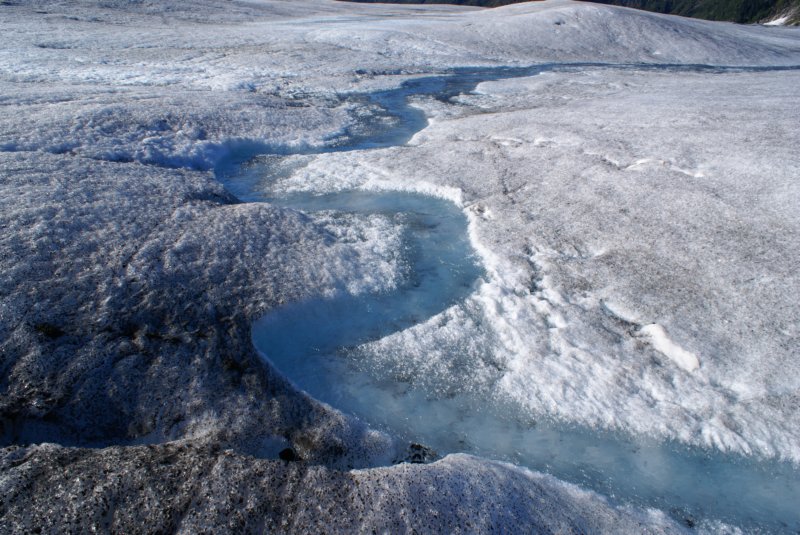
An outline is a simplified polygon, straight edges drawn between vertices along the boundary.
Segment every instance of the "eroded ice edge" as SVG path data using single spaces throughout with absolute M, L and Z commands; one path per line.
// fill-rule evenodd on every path
M 408 97 L 422 95 L 446 101 L 484 81 L 533 75 L 551 69 L 625 68 L 716 73 L 788 69 L 715 67 L 699 65 L 618 65 L 577 64 L 515 68 L 458 70 L 447 76 L 431 76 L 408 81 L 399 88 L 350 98 L 372 109 L 361 124 L 328 148 L 262 156 L 240 166 L 254 155 L 242 152 L 217 170 L 221 180 L 242 200 L 262 201 L 319 215 L 333 230 L 360 222 L 362 228 L 384 233 L 395 253 L 396 286 L 375 294 L 352 287 L 338 294 L 284 306 L 257 321 L 252 332 L 255 345 L 280 371 L 313 396 L 404 441 L 422 443 L 442 453 L 467 452 L 535 469 L 600 492 L 614 501 L 665 510 L 690 527 L 712 518 L 750 530 L 797 532 L 800 528 L 800 475 L 792 464 L 703 450 L 676 443 L 629 436 L 533 417 L 512 401 L 493 394 L 492 385 L 503 376 L 503 365 L 464 341 L 470 338 L 447 331 L 468 326 L 480 337 L 486 318 L 471 311 L 466 299 L 488 279 L 468 236 L 466 214 L 451 200 L 401 191 L 283 192 L 271 187 L 293 172 L 298 163 L 291 156 L 401 146 L 428 123 L 423 111 L 409 105 Z M 437 323 L 438 339 L 453 343 L 426 348 L 424 341 L 405 348 L 402 340 L 387 337 L 429 320 Z M 445 353 L 448 367 L 404 366 L 404 359 L 425 359 L 425 352 Z

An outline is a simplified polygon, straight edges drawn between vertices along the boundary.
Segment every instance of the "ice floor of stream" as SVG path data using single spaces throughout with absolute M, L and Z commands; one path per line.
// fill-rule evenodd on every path
M 616 500 L 666 510 L 691 527 L 702 519 L 717 519 L 753 531 L 800 532 L 800 474 L 792 464 L 738 456 L 574 426 L 542 418 L 535 420 L 507 403 L 493 401 L 490 392 L 457 388 L 448 393 L 426 390 L 407 378 L 383 374 L 378 364 L 365 361 L 361 345 L 418 324 L 463 301 L 480 281 L 481 271 L 468 241 L 466 219 L 458 208 L 447 201 L 400 192 L 368 193 L 355 191 L 324 195 L 305 193 L 286 195 L 256 191 L 271 181 L 276 161 L 266 160 L 224 180 L 241 199 L 268 201 L 289 208 L 311 212 L 329 210 L 360 214 L 378 213 L 395 218 L 405 227 L 403 255 L 411 270 L 394 292 L 375 295 L 343 295 L 330 299 L 318 299 L 284 306 L 256 322 L 253 331 L 254 344 L 279 370 L 312 396 L 407 441 L 420 442 L 442 453 L 467 452 L 551 473 L 558 478 L 585 486 Z M 469 90 L 482 80 L 534 74 L 537 70 L 482 70 L 413 81 L 398 89 L 364 97 L 386 109 L 386 115 L 366 121 L 361 130 L 349 134 L 346 141 L 324 150 L 300 151 L 305 154 L 346 150 L 360 150 L 402 144 L 426 124 L 420 111 L 407 105 L 408 96 L 422 94 L 444 99 Z M 451 352 L 457 361 L 460 347 L 437 349 Z M 389 127 L 384 126 L 386 116 L 395 119 Z

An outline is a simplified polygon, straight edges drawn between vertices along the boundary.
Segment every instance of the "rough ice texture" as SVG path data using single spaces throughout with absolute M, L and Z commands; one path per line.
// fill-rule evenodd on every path
M 356 121 L 350 108 L 339 106 L 335 93 L 395 84 L 405 75 L 454 65 L 529 63 L 540 61 L 639 61 L 769 65 L 799 63 L 800 44 L 793 30 L 739 27 L 563 2 L 500 9 L 487 14 L 453 8 L 358 6 L 329 2 L 9 2 L 0 3 L 0 326 L 0 415 L 2 443 L 0 522 L 5 531 L 63 531 L 66 525 L 135 531 L 255 530 L 497 530 L 585 531 L 678 529 L 660 514 L 624 509 L 546 477 L 466 457 L 450 457 L 432 465 L 346 471 L 394 456 L 392 440 L 301 394 L 259 359 L 250 343 L 249 324 L 258 315 L 282 302 L 351 287 L 375 260 L 371 245 L 336 241 L 322 221 L 264 205 L 237 203 L 207 171 L 233 152 L 324 144 Z M 487 204 L 498 223 L 475 230 L 501 262 L 516 258 L 519 281 L 545 273 L 535 298 L 556 327 L 555 341 L 592 349 L 597 320 L 610 326 L 611 347 L 623 347 L 601 358 L 659 357 L 624 338 L 627 329 L 600 315 L 602 298 L 624 303 L 646 322 L 663 324 L 674 342 L 699 355 L 702 380 L 726 379 L 725 388 L 776 421 L 797 404 L 792 375 L 778 372 L 797 337 L 796 307 L 784 306 L 798 286 L 781 251 L 796 251 L 796 189 L 785 179 L 797 153 L 783 150 L 796 134 L 796 108 L 768 116 L 784 128 L 768 167 L 780 186 L 768 185 L 754 167 L 744 177 L 766 211 L 735 226 L 752 196 L 737 196 L 728 174 L 738 165 L 687 150 L 626 146 L 631 133 L 612 130 L 602 147 L 574 146 L 582 135 L 595 139 L 604 124 L 590 122 L 587 134 L 560 131 L 563 109 L 554 103 L 549 116 L 516 114 L 521 124 L 500 122 L 497 144 L 485 133 L 447 140 L 459 156 L 443 167 L 429 154 L 417 176 L 456 179 L 462 164 L 472 170 L 447 185 Z M 684 296 L 670 280 L 705 242 L 720 253 L 763 266 L 755 283 L 770 300 L 756 306 L 750 297 L 730 300 L 732 285 L 695 284 L 703 290 Z M 618 187 L 636 193 L 628 208 L 659 219 L 643 229 L 666 240 L 652 251 L 609 247 L 597 233 L 619 227 L 619 220 L 596 212 L 618 208 L 608 174 L 631 181 Z M 533 165 L 586 190 L 571 205 L 562 188 L 525 193 Z M 680 179 L 724 207 L 725 224 L 706 220 L 708 203 L 681 202 Z M 507 231 L 521 214 L 510 205 L 536 199 L 524 228 L 534 229 L 527 249 Z M 610 400 L 591 397 L 569 417 L 583 419 L 605 409 Z M 657 185 L 666 179 L 676 186 L 661 206 L 638 183 Z M 692 327 L 701 294 L 724 306 Z M 290 445 L 304 461 L 292 465 L 270 459 Z M 691 115 L 692 125 L 707 127 L 735 112 L 726 109 L 713 118 Z M 745 129 L 719 128 L 742 148 L 750 141 Z M 609 120 L 628 111 L 623 98 L 603 108 Z M 676 207 L 693 210 L 688 223 L 674 227 Z M 576 158 L 586 166 L 557 171 L 553 163 Z M 718 348 L 736 361 L 714 367 L 713 351 Z M 782 222 L 776 233 L 758 230 L 765 217 Z M 762 450 L 791 457 L 791 447 L 769 443 Z M 718 328 L 722 317 L 734 318 L 733 337 Z M 714 283 L 740 271 L 717 266 Z M 698 380 L 665 368 L 678 385 Z M 562 308 L 563 326 L 542 303 Z M 693 224 L 713 227 L 714 234 L 693 232 Z M 760 403 L 768 389 L 777 393 L 776 402 Z M 692 281 L 701 270 L 699 264 L 680 280 Z M 585 117 L 598 112 L 578 107 L 572 113 Z M 647 281 L 666 291 L 658 299 Z M 785 323 L 769 323 L 783 309 Z M 710 172 L 712 183 L 692 182 Z M 21 447 L 36 441 L 62 444 Z
M 25 152 L 0 155 L 3 183 L 3 307 L 3 434 L 5 442 L 50 440 L 100 445 L 220 433 L 238 441 L 271 434 L 314 445 L 321 422 L 351 432 L 354 424 L 300 396 L 262 365 L 249 341 L 249 320 L 278 303 L 341 287 L 346 273 L 364 271 L 357 244 L 341 244 L 303 215 L 262 205 L 237 203 L 209 176 L 133 164 L 109 163 Z M 346 448 L 334 441 L 323 448 L 344 456 Z M 302 413 L 312 427 L 304 432 L 297 415 Z M 278 402 L 283 395 L 297 398 L 291 405 Z M 315 458 L 311 449 L 303 457 Z
M 454 455 L 430 465 L 403 464 L 387 468 L 342 472 L 308 464 L 256 459 L 232 451 L 186 443 L 168 444 L 99 450 L 69 449 L 47 444 L 25 448 L 7 448 L 0 459 L 0 488 L 3 492 L 3 522 L 11 531 L 26 532 L 37 526 L 45 531 L 87 531 L 139 533 L 198 533 L 212 529 L 216 532 L 391 533 L 406 532 L 445 533 L 509 532 L 584 533 L 611 532 L 666 533 L 682 531 L 659 512 L 612 508 L 599 496 L 559 482 L 550 477 L 463 455 Z M 513 499 L 486 499 L 498 490 Z M 48 510 L 47 517 L 38 516 L 37 511 Z
M 225 92 L 204 91 L 200 94 L 179 89 L 164 89 L 155 103 L 151 93 L 138 88 L 129 88 L 112 91 L 77 89 L 68 85 L 47 86 L 22 93 L 15 91 L 16 84 L 1 83 L 3 105 L 8 114 L 0 138 L 0 147 L 5 151 L 40 151 L 117 162 L 137 162 L 159 166 L 210 170 L 224 159 L 238 153 L 295 150 L 321 143 L 320 138 L 337 135 L 329 126 L 336 123 L 343 128 L 352 122 L 343 107 L 334 107 L 338 101 L 322 98 L 309 98 L 300 104 L 291 97 L 251 93 L 239 94 L 233 102 Z M 70 113 L 53 113 L 54 105 Z M 186 105 L 199 98 L 200 104 Z

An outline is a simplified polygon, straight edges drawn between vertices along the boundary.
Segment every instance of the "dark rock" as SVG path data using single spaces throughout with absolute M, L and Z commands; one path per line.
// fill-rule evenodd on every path
M 421 464 L 426 464 L 437 460 L 439 457 L 435 450 L 423 445 L 416 443 L 411 443 L 408 447 L 404 456 L 394 461 L 394 464 L 404 463 Z
M 292 448 L 285 448 L 279 452 L 279 459 L 289 462 L 294 462 L 302 460 Z
M 39 323 L 34 326 L 34 329 L 41 334 L 51 339 L 55 339 L 60 337 L 64 335 L 65 333 L 61 328 L 51 323 L 43 322 L 44 323 Z

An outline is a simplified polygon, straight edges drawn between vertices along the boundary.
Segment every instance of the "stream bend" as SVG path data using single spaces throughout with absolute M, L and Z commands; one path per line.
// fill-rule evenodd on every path
M 358 347 L 427 320 L 470 296 L 484 274 L 467 236 L 467 221 L 461 210 L 447 201 L 417 194 L 394 192 L 373 193 L 352 191 L 328 195 L 300 194 L 285 195 L 260 189 L 266 177 L 275 177 L 275 165 L 286 155 L 362 150 L 402 145 L 428 124 L 423 112 L 407 104 L 410 96 L 422 95 L 446 101 L 460 93 L 469 92 L 480 82 L 535 74 L 551 70 L 601 68 L 686 71 L 714 73 L 800 69 L 796 67 L 762 68 L 719 67 L 700 65 L 616 65 L 574 64 L 492 69 L 461 69 L 449 74 L 412 80 L 395 89 L 351 97 L 355 100 L 378 105 L 382 111 L 366 119 L 357 132 L 348 132 L 343 141 L 322 149 L 289 151 L 247 166 L 238 165 L 256 155 L 240 155 L 218 169 L 218 177 L 241 199 L 263 201 L 309 213 L 322 210 L 365 215 L 379 213 L 403 225 L 403 254 L 409 268 L 407 275 L 394 291 L 375 295 L 342 295 L 286 305 L 270 312 L 253 325 L 253 343 L 282 373 L 313 396 L 403 440 L 423 443 L 443 454 L 460 451 L 513 462 L 592 489 L 621 502 L 665 510 L 691 527 L 701 520 L 719 520 L 748 529 L 787 532 L 800 532 L 800 472 L 790 463 L 766 461 L 547 421 L 532 422 L 469 394 L 443 395 L 415 388 L 401 377 L 388 380 L 371 372 L 369 363 L 361 362 Z

